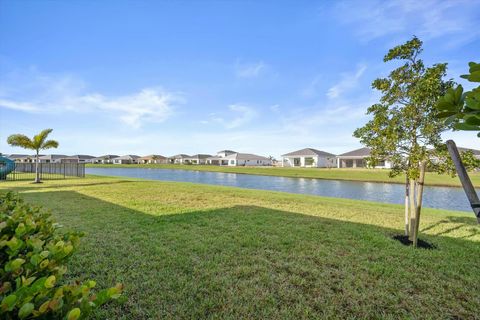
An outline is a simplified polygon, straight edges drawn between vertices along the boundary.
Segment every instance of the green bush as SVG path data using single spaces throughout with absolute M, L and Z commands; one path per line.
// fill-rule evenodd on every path
M 60 226 L 52 221 L 51 215 L 40 208 L 29 205 L 11 191 L 0 196 L 0 319 L 27 319 L 31 318 L 46 319 L 66 319 L 70 320 L 83 319 L 94 309 L 111 300 L 120 297 L 122 290 L 122 284 L 117 286 L 94 293 L 95 281 L 77 282 L 69 284 L 63 284 L 61 280 L 67 270 L 66 262 L 71 257 L 79 243 L 81 233 L 65 233 L 58 230 Z

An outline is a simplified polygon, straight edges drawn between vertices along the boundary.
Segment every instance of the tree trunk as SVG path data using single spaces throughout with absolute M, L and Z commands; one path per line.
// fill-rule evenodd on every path
M 409 213 L 409 182 L 408 177 L 406 177 L 405 188 L 405 236 L 409 236 L 409 218 L 410 220 Z
M 426 163 L 427 162 L 423 161 L 420 164 L 420 173 L 419 178 L 417 184 L 416 193 L 416 197 L 415 220 L 415 225 L 413 239 L 413 247 L 417 247 L 420 220 L 420 216 L 422 205 L 423 195 L 424 183 L 425 175 Z
M 416 225 L 415 220 L 416 216 L 415 213 L 414 215 L 416 206 L 415 204 L 415 200 L 416 188 L 415 190 L 416 181 L 413 179 L 409 179 L 409 199 L 410 223 L 409 228 L 410 226 L 409 239 L 409 240 L 413 241 L 414 230 Z
M 39 152 L 37 149 L 36 154 L 36 158 L 35 156 L 36 161 L 35 168 L 35 183 L 40 183 L 39 168 Z

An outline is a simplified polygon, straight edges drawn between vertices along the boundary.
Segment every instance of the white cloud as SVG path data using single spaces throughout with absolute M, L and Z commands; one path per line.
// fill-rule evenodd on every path
M 328 90 L 327 95 L 330 99 L 334 99 L 340 97 L 346 90 L 352 89 L 356 87 L 361 77 L 365 71 L 367 67 L 363 64 L 358 66 L 356 72 L 352 74 L 350 73 L 346 73 L 342 74 L 342 79 Z
M 115 118 L 129 126 L 137 128 L 146 122 L 161 123 L 173 115 L 176 104 L 181 102 L 182 98 L 177 94 L 165 91 L 160 88 L 145 88 L 135 93 L 118 96 L 108 96 L 98 93 L 92 93 L 86 92 L 84 83 L 70 76 L 49 76 L 40 74 L 35 71 L 28 71 L 26 76 L 14 75 L 7 77 L 0 87 L 0 107 L 31 113 L 53 113 L 68 112 L 91 113 L 101 113 Z
M 246 105 L 238 104 L 229 105 L 228 108 L 233 117 L 231 116 L 227 118 L 217 116 L 216 114 L 211 114 L 211 120 L 222 125 L 223 126 L 228 129 L 235 129 L 240 127 L 248 123 L 257 117 L 257 112 L 251 107 Z
M 242 78 L 254 78 L 259 76 L 260 75 L 266 70 L 267 66 L 263 61 L 261 61 L 254 63 L 240 63 L 238 60 L 235 66 L 235 73 L 237 77 Z
M 280 110 L 280 105 L 278 104 L 273 104 L 275 105 L 272 105 L 268 108 L 273 112 L 279 112 Z
M 316 75 L 310 82 L 301 92 L 301 95 L 306 98 L 311 98 L 316 96 L 323 78 L 321 75 Z
M 454 0 L 446 1 L 426 0 L 420 1 L 414 0 L 378 1 L 346 1 L 337 3 L 333 14 L 346 24 L 353 26 L 357 35 L 364 41 L 368 41 L 378 38 L 396 34 L 415 34 L 423 39 L 433 39 L 447 36 L 451 36 L 451 44 L 458 44 L 468 42 L 480 36 L 480 32 L 478 28 L 478 17 L 475 12 L 480 11 L 480 2 L 476 0 Z

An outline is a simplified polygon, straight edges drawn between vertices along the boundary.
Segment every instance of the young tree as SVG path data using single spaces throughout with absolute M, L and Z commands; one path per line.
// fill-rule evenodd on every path
M 25 135 L 21 134 L 14 134 L 9 136 L 7 140 L 8 144 L 12 146 L 16 146 L 21 147 L 27 149 L 35 150 L 36 154 L 35 159 L 36 166 L 35 167 L 35 183 L 40 183 L 39 166 L 39 151 L 44 149 L 57 148 L 59 144 L 54 140 L 47 140 L 48 135 L 54 130 L 52 129 L 45 129 L 31 139 Z
M 452 81 L 443 81 L 448 66 L 444 63 L 426 67 L 419 56 L 422 51 L 422 42 L 415 36 L 409 41 L 391 49 L 384 58 L 384 62 L 398 60 L 402 62 L 401 66 L 391 71 L 388 77 L 374 80 L 371 86 L 382 93 L 380 101 L 368 108 L 367 114 L 371 115 L 372 119 L 362 127 L 354 131 L 354 136 L 360 139 L 363 144 L 371 148 L 370 165 L 374 165 L 378 162 L 387 159 L 392 163 L 392 169 L 390 173 L 391 177 L 404 173 L 406 177 L 406 197 L 405 201 L 406 227 L 406 232 L 415 247 L 417 245 L 420 216 L 422 206 L 423 188 L 426 168 L 432 158 L 439 157 L 438 150 L 445 150 L 440 133 L 446 129 L 447 125 L 436 117 L 435 105 L 439 97 L 443 95 L 453 85 Z

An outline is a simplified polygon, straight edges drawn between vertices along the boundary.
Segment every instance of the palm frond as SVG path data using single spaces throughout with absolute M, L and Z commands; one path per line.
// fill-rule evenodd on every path
M 7 139 L 7 143 L 12 146 L 23 147 L 21 148 L 30 149 L 35 149 L 33 141 L 28 137 L 26 135 L 20 134 L 12 134 L 14 135 L 10 135 Z
M 58 148 L 59 144 L 57 141 L 53 140 L 49 140 L 45 141 L 41 147 L 41 149 L 47 149 L 54 148 Z
M 38 134 L 33 137 L 33 142 L 35 146 L 39 149 L 42 148 L 42 144 L 43 146 L 48 136 L 53 130 L 54 129 L 44 129 Z

